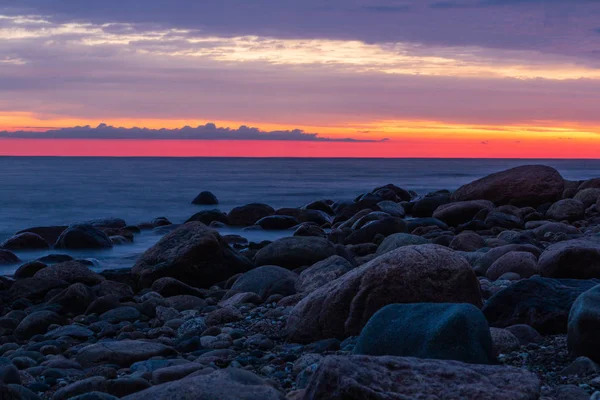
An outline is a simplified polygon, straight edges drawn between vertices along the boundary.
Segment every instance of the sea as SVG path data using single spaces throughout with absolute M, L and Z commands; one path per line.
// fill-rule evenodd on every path
M 146 222 L 158 217 L 165 217 L 174 223 L 181 223 L 200 210 L 217 208 L 226 212 L 237 206 L 253 202 L 266 203 L 274 207 L 299 207 L 317 199 L 350 200 L 379 186 L 391 183 L 422 195 L 440 189 L 453 190 L 464 184 L 494 172 L 521 165 L 540 164 L 555 167 L 566 179 L 582 180 L 600 176 L 600 160 L 450 159 L 352 159 L 330 158 L 326 159 L 264 158 L 200 158 L 0 157 L 0 243 L 18 231 L 35 226 L 66 225 L 99 218 L 119 217 L 131 224 Z M 140 254 L 161 239 L 159 234 L 149 231 L 135 237 L 135 243 L 101 251 L 69 252 L 74 256 L 92 261 L 96 270 L 131 267 Z M 262 231 L 229 228 L 220 230 L 224 234 L 239 234 L 251 241 L 271 240 L 290 235 L 287 231 Z M 213 192 L 219 199 L 219 206 L 198 206 L 190 204 L 198 193 L 207 190 Z M 56 251 L 39 252 L 17 252 L 18 257 L 25 262 Z M 12 274 L 18 266 L 0 266 L 0 275 Z

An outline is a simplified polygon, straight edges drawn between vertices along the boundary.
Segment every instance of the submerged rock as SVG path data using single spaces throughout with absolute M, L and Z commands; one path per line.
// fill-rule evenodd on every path
M 192 202 L 192 204 L 199 205 L 215 205 L 219 203 L 217 198 L 214 194 L 209 191 L 204 191 L 202 192 L 196 196 Z
M 105 249 L 112 248 L 113 245 L 109 237 L 101 230 L 91 225 L 73 225 L 65 230 L 56 241 L 55 248 L 60 249 L 69 249 L 73 250 L 88 249 Z
M 34 233 L 28 232 L 23 232 L 25 233 L 18 234 L 8 239 L 0 245 L 0 249 L 13 250 L 42 250 L 51 248 L 50 247 L 47 241 L 40 236 Z

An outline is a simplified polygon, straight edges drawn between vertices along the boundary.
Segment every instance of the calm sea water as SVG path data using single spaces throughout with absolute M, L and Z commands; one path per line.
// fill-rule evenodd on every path
M 61 225 L 98 218 L 121 217 L 131 224 L 141 223 L 163 215 L 175 223 L 182 222 L 205 207 L 191 205 L 191 201 L 200 191 L 210 190 L 220 199 L 220 210 L 227 211 L 236 206 L 252 202 L 268 203 L 276 208 L 287 206 L 297 207 L 317 199 L 351 199 L 378 186 L 393 183 L 421 194 L 440 189 L 455 189 L 461 185 L 493 172 L 520 165 L 533 163 L 554 166 L 567 179 L 586 179 L 600 176 L 600 160 L 410 159 L 244 159 L 222 158 L 116 158 L 0 157 L 0 242 L 22 229 L 34 226 Z M 156 234 L 146 233 L 137 237 L 134 245 L 116 247 L 112 250 L 93 253 L 87 252 L 75 255 L 95 260 L 98 269 L 127 267 L 132 265 L 136 257 L 160 238 Z M 230 229 L 223 232 L 242 234 L 251 240 L 272 239 L 289 234 L 284 232 L 261 232 Z M 38 258 L 42 253 L 18 253 L 22 260 Z M 0 274 L 10 274 L 15 268 L 10 267 L 0 270 Z

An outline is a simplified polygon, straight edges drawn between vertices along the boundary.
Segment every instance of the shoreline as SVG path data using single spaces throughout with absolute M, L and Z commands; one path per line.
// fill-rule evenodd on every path
M 352 201 L 315 200 L 301 207 L 276 208 L 256 202 L 221 212 L 216 195 L 203 191 L 194 201 L 201 207 L 186 223 L 174 225 L 164 217 L 134 226 L 119 218 L 96 220 L 70 226 L 27 228 L 0 245 L 0 264 L 18 266 L 13 277 L 0 276 L 0 361 L 0 378 L 10 389 L 47 399 L 65 399 L 95 391 L 107 394 L 102 399 L 165 398 L 216 385 L 257 392 L 256 399 L 314 399 L 337 390 L 328 379 L 335 379 L 347 392 L 367 394 L 399 378 L 383 356 L 405 364 L 415 386 L 394 386 L 395 390 L 425 390 L 418 381 L 442 382 L 444 374 L 468 369 L 477 376 L 495 373 L 499 380 L 472 379 L 493 399 L 512 394 L 548 400 L 589 396 L 600 388 L 600 353 L 588 343 L 587 325 L 571 323 L 587 311 L 600 321 L 600 305 L 572 307 L 600 284 L 600 178 L 581 181 L 566 180 L 553 168 L 540 166 L 521 166 L 483 177 L 453 191 L 441 190 L 422 195 L 391 184 L 360 194 Z M 147 249 L 126 268 L 100 271 L 88 262 L 72 257 L 47 257 L 22 264 L 14 256 L 28 250 L 92 255 L 126 248 L 142 237 L 153 237 Z M 503 375 L 521 384 L 517 389 L 502 386 Z M 412 343 L 388 339 L 413 335 L 423 339 Z M 470 339 L 455 346 L 443 343 L 465 336 Z M 443 384 L 448 394 L 458 390 L 450 380 Z M 427 361 L 444 373 L 429 375 Z M 434 349 L 461 348 L 449 355 Z M 351 370 L 357 380 L 340 381 Z M 438 322 L 455 318 L 455 325 Z M 271 240 L 258 240 L 264 232 Z M 415 324 L 401 323 L 405 317 Z

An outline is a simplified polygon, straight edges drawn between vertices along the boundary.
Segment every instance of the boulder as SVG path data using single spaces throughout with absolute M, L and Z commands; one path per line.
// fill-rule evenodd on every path
M 165 278 L 160 278 L 153 282 L 151 286 L 152 291 L 158 293 L 164 297 L 168 297 L 180 295 L 190 295 L 200 297 L 202 296 L 202 292 L 198 289 L 184 283 L 174 278 L 168 277 L 163 277 Z
M 199 205 L 215 205 L 219 203 L 217 198 L 214 194 L 209 191 L 204 191 L 202 192 L 196 196 L 192 202 L 192 204 Z
M 15 254 L 8 250 L 0 249 L 0 266 L 3 265 L 9 265 L 18 263 L 20 260 Z
M 46 294 L 52 290 L 66 288 L 70 284 L 63 280 L 33 277 L 17 280 L 11 287 L 9 291 L 9 296 L 13 301 L 18 299 L 25 298 L 32 300 L 37 300 L 43 298 Z
M 548 247 L 541 255 L 539 259 L 539 268 L 542 276 L 553 278 L 588 279 L 595 278 L 600 278 L 600 243 L 593 242 L 581 239 L 575 239 L 556 243 Z
M 323 360 L 310 381 L 305 391 L 303 400 L 353 400 L 430 399 L 459 400 L 469 399 L 488 400 L 539 400 L 541 385 L 536 375 L 525 370 L 506 366 L 479 365 L 445 360 L 425 360 L 416 358 L 387 356 L 379 357 L 355 355 L 353 356 L 329 356 Z
M 491 249 L 487 252 L 477 261 L 474 269 L 480 276 L 485 276 L 488 270 L 494 262 L 507 253 L 516 251 L 521 252 L 528 252 L 539 258 L 541 253 L 540 249 L 533 245 L 525 244 L 511 244 L 497 247 Z
M 200 317 L 196 317 L 185 322 L 178 328 L 177 333 L 177 338 L 180 340 L 184 340 L 192 338 L 201 336 L 202 334 L 208 327 L 204 319 Z
M 74 283 L 47 301 L 50 304 L 56 304 L 60 306 L 63 313 L 70 313 L 80 314 L 86 311 L 89 305 L 95 300 L 96 296 L 91 288 L 81 283 Z
M 262 218 L 274 214 L 275 210 L 271 207 L 265 204 L 253 203 L 232 209 L 228 214 L 229 224 L 233 226 L 249 226 L 253 225 Z
M 308 295 L 293 308 L 287 323 L 287 329 L 290 340 L 303 343 L 326 338 L 336 338 L 341 339 L 358 334 L 374 313 L 388 304 L 401 303 L 470 303 L 482 307 L 479 284 L 469 264 L 465 259 L 454 252 L 438 245 L 420 245 L 403 247 L 383 255 L 345 274 Z
M 309 222 L 314 223 L 320 226 L 331 223 L 331 219 L 330 215 L 323 211 L 298 208 L 284 208 L 276 210 L 275 214 L 281 216 L 287 216 L 292 217 L 298 221 L 298 223 L 302 223 Z
M 404 208 L 399 204 L 393 201 L 386 201 L 388 200 L 377 203 L 380 210 L 394 217 L 403 218 L 406 216 L 406 212 Z
M 25 233 L 18 234 L 8 239 L 0 245 L 0 248 L 8 250 L 40 250 L 47 249 L 51 246 L 40 236 L 34 233 L 28 232 L 23 232 Z
M 450 243 L 449 247 L 454 250 L 460 251 L 473 252 L 477 250 L 486 246 L 485 240 L 481 236 L 474 232 L 470 231 L 465 231 L 454 237 Z
M 496 360 L 494 354 L 490 332 L 486 318 L 478 308 L 471 304 L 425 303 L 415 304 L 394 304 L 384 307 L 374 314 L 363 329 L 354 350 L 355 354 L 382 356 L 386 355 L 435 359 L 454 360 L 477 364 L 494 364 Z
M 600 197 L 600 188 L 589 188 L 579 191 L 574 197 L 574 199 L 582 202 L 585 208 L 589 207 L 596 204 L 596 203 Z
M 430 242 L 421 236 L 404 233 L 397 233 L 389 236 L 384 239 L 378 247 L 376 253 L 377 255 L 381 255 L 401 247 L 412 245 L 417 245 L 426 244 Z
M 177 381 L 161 384 L 131 395 L 122 398 L 122 400 L 146 400 L 150 399 L 157 400 L 230 400 L 286 400 L 285 395 L 269 385 L 261 378 L 251 372 L 239 369 L 229 368 L 206 374 L 193 375 Z
M 136 340 L 124 340 L 120 341 L 105 341 L 89 345 L 81 349 L 77 354 L 75 358 L 83 367 L 88 367 L 105 364 L 115 364 L 123 367 L 127 367 L 136 362 L 141 361 L 160 356 L 171 356 L 176 353 L 174 349 L 159 343 Z
M 494 281 L 507 272 L 513 272 L 518 274 L 522 278 L 528 278 L 540 272 L 537 263 L 537 258 L 535 255 L 528 252 L 516 251 L 512 251 L 500 256 L 490 267 L 485 274 L 490 280 Z
M 429 194 L 426 196 L 415 202 L 413 207 L 411 211 L 412 215 L 417 218 L 421 218 L 432 217 L 433 213 L 440 207 L 446 204 L 450 203 L 451 199 L 449 194 L 445 193 L 436 193 L 434 194 Z
M 35 273 L 34 278 L 53 280 L 61 280 L 70 283 L 81 283 L 89 285 L 98 284 L 106 279 L 102 276 L 89 269 L 86 264 L 78 261 L 67 261 L 69 262 L 59 263 L 42 269 Z
M 256 293 L 264 300 L 274 294 L 279 294 L 284 296 L 291 295 L 296 293 L 295 285 L 298 278 L 297 274 L 279 266 L 265 265 L 254 269 L 245 273 L 235 281 L 226 297 L 231 297 L 234 293 L 249 292 Z
M 296 288 L 298 292 L 311 292 L 338 278 L 353 269 L 353 265 L 347 260 L 341 256 L 335 255 L 316 263 L 310 267 L 301 272 L 296 283 Z
M 15 271 L 14 276 L 15 279 L 23 279 L 32 277 L 40 270 L 47 267 L 47 265 L 41 262 L 37 261 L 32 261 L 22 265 Z
M 438 207 L 433 213 L 433 217 L 443 221 L 449 225 L 456 226 L 469 222 L 482 210 L 491 210 L 494 208 L 494 204 L 490 201 L 484 200 L 474 200 L 470 201 L 462 201 L 445 204 Z
M 581 201 L 573 199 L 564 199 L 558 201 L 551 206 L 546 213 L 547 217 L 554 220 L 561 221 L 566 220 L 571 222 L 583 219 L 585 212 L 585 206 Z
M 519 281 L 493 295 L 486 303 L 482 310 L 491 326 L 503 328 L 519 324 L 527 324 L 543 334 L 562 334 L 567 332 L 567 322 L 570 309 L 578 296 L 582 293 L 599 284 L 600 280 L 586 280 L 554 279 L 538 277 L 534 277 Z
M 21 321 L 14 332 L 15 337 L 22 340 L 26 340 L 37 334 L 45 334 L 47 331 L 49 326 L 55 324 L 61 324 L 64 322 L 64 318 L 56 313 L 51 311 L 38 311 L 30 314 Z
M 255 262 L 257 266 L 271 265 L 275 265 L 289 269 L 293 269 L 310 265 L 336 254 L 335 245 L 326 239 L 317 237 L 306 237 L 296 236 L 279 239 L 273 242 L 258 251 L 255 257 Z
M 406 223 L 402 219 L 395 217 L 385 217 L 385 218 L 372 221 L 367 223 L 349 235 L 344 242 L 347 244 L 356 244 L 373 242 L 376 236 L 380 235 L 384 237 L 397 233 L 406 232 Z
M 89 249 L 108 249 L 113 247 L 111 240 L 103 231 L 91 225 L 80 224 L 68 227 L 60 236 L 55 243 L 54 247 L 58 249 L 68 249 L 72 250 Z
M 34 227 L 23 230 L 16 233 L 16 235 L 22 234 L 27 232 L 36 234 L 43 238 L 47 243 L 52 244 L 56 243 L 61 234 L 69 227 L 67 226 L 49 226 L 47 227 Z
M 209 287 L 238 273 L 242 273 L 252 268 L 252 263 L 229 246 L 218 233 L 199 222 L 190 222 L 181 226 L 165 236 L 159 242 L 144 253 L 133 267 L 131 272 L 141 287 L 150 287 L 155 280 L 164 277 L 172 277 L 197 287 Z
M 510 229 L 521 228 L 523 222 L 520 217 L 516 216 L 515 215 L 497 211 L 489 212 L 484 221 L 485 225 L 492 227 L 497 227 L 506 229 Z
M 600 286 L 596 286 L 580 295 L 574 303 L 569 313 L 567 341 L 569 350 L 572 356 L 577 357 L 584 356 L 589 358 L 596 362 L 600 362 L 600 343 L 598 340 L 598 332 L 600 332 Z
M 210 225 L 213 222 L 219 222 L 224 224 L 228 224 L 229 220 L 226 214 L 220 211 L 215 209 L 216 210 L 204 210 L 197 213 L 191 217 L 185 222 L 200 222 L 206 225 Z
M 554 168 L 538 165 L 527 165 L 518 167 L 492 174 L 463 186 L 453 193 L 452 197 L 453 201 L 484 200 L 492 201 L 497 205 L 509 204 L 517 206 L 531 206 L 535 207 L 545 203 L 557 201 L 561 198 L 564 187 L 564 181 L 560 174 Z

